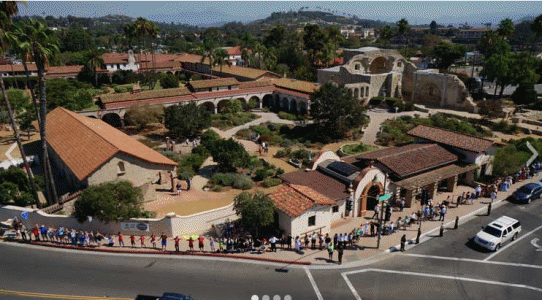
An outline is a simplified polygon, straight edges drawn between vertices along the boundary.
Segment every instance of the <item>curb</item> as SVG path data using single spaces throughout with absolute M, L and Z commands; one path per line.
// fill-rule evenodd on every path
M 234 254 L 222 254 L 194 252 L 180 251 L 181 252 L 169 251 L 143 251 L 135 250 L 137 251 L 125 250 L 112 250 L 105 248 L 93 248 L 77 246 L 62 244 L 53 244 L 42 242 L 35 241 L 31 241 L 26 244 L 56 248 L 76 250 L 89 251 L 93 252 L 114 253 L 137 254 L 167 255 L 182 256 L 195 256 L 212 257 L 229 258 L 249 260 L 270 262 L 275 263 L 280 263 L 296 265 L 309 265 L 313 264 L 309 261 L 297 261 L 276 259 L 266 258 L 250 257 L 242 256 Z

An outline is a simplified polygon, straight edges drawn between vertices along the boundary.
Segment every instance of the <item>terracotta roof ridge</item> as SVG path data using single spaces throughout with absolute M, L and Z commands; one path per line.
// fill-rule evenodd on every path
M 83 120 L 78 118 L 80 115 L 79 115 L 76 113 L 70 111 L 62 107 L 60 107 L 61 109 L 66 111 L 71 117 L 93 132 L 94 134 L 117 150 L 117 153 L 121 151 L 119 148 L 107 139 L 105 138 L 100 134 L 92 127 L 89 126 L 82 121 Z M 85 116 L 82 116 L 80 117 L 86 118 Z M 92 122 L 94 120 L 88 120 Z
M 313 196 L 308 194 L 300 189 L 299 187 L 303 187 L 307 189 L 312 193 L 315 193 L 315 195 L 323 197 L 327 199 L 330 199 L 311 188 L 310 187 L 296 184 L 288 183 L 288 186 L 294 190 L 298 193 L 302 195 L 308 199 L 315 204 L 317 204 L 317 199 L 314 199 Z
M 408 131 L 407 133 L 417 128 L 418 127 L 422 126 L 426 127 L 440 130 L 445 131 L 456 134 L 467 136 L 473 138 L 482 140 L 487 141 L 492 143 L 496 143 L 494 141 L 484 138 L 475 136 L 470 134 L 462 133 L 454 131 L 447 129 L 441 128 L 434 126 L 432 126 L 421 124 L 417 126 Z

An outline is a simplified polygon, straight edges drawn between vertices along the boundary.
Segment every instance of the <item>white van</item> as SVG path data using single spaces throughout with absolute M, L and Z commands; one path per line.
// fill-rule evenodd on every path
M 506 216 L 502 216 L 489 224 L 479 232 L 477 234 L 474 240 L 475 243 L 483 247 L 493 251 L 497 251 L 503 244 L 510 240 L 515 240 L 521 231 L 521 225 L 519 221 L 512 218 Z

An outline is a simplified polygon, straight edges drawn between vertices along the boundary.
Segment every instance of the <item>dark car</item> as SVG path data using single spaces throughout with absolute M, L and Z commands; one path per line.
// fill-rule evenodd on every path
M 518 202 L 527 203 L 531 203 L 531 201 L 540 198 L 542 193 L 542 186 L 536 183 L 530 183 L 525 185 L 524 185 L 517 190 L 513 193 L 513 198 Z

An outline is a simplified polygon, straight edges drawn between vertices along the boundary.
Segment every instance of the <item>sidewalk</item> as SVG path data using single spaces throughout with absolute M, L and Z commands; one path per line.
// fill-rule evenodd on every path
M 317 250 L 305 249 L 300 254 L 292 250 L 282 249 L 279 243 L 277 246 L 277 252 L 267 252 L 260 254 L 251 253 L 235 254 L 218 254 L 210 253 L 209 241 L 206 237 L 204 244 L 204 252 L 188 252 L 188 241 L 181 239 L 180 246 L 181 252 L 175 253 L 174 243 L 169 236 L 165 254 L 170 254 L 208 256 L 255 260 L 295 264 L 330 265 L 336 265 L 327 261 L 328 254 L 326 250 Z M 413 244 L 417 234 L 418 224 L 404 230 L 399 230 L 391 235 L 382 236 L 380 249 L 376 249 L 377 237 L 363 237 L 356 245 L 356 250 L 345 250 L 343 262 L 350 263 L 364 260 L 383 253 L 396 251 L 402 235 L 406 234 L 408 243 Z M 472 205 L 461 205 L 457 208 L 454 201 L 448 212 L 444 223 L 445 232 L 453 229 L 455 218 L 459 216 L 459 225 L 465 222 L 476 214 L 485 214 L 490 200 L 486 198 L 481 198 L 474 201 Z M 141 248 L 138 237 L 136 237 L 136 247 L 130 247 L 129 235 L 124 237 L 126 247 L 119 247 L 117 237 L 115 237 L 116 246 L 112 247 L 101 245 L 97 247 L 77 247 L 52 243 L 37 243 L 41 245 L 66 248 L 73 248 L 104 252 L 152 254 L 165 253 L 160 250 L 160 241 L 156 240 L 158 249 Z M 369 220 L 364 218 L 351 218 L 343 220 L 336 226 L 332 227 L 331 234 L 348 232 Z M 539 181 L 542 177 L 542 173 L 532 178 L 515 184 L 506 192 L 499 192 L 497 200 L 493 203 L 492 208 L 494 209 L 505 203 L 505 199 L 509 196 L 518 188 L 526 183 Z M 422 223 L 422 228 L 421 242 L 438 234 L 442 222 L 434 221 L 427 221 Z M 395 220 L 400 216 L 402 217 L 410 213 L 413 209 L 406 209 L 402 212 L 394 211 L 391 219 Z M 440 193 L 434 198 L 434 204 L 446 199 L 450 193 Z M 455 193 L 457 195 L 464 190 L 474 190 L 470 187 L 460 186 L 460 190 Z M 147 236 L 146 240 L 147 248 L 151 245 Z M 198 249 L 197 240 L 194 244 L 194 249 Z M 218 242 L 215 247 L 218 248 Z

